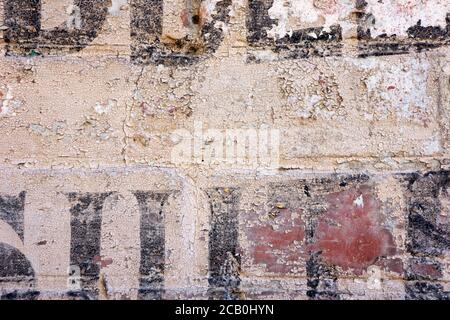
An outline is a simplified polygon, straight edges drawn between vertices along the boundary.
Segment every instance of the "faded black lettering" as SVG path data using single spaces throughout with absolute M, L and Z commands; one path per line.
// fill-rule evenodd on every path
M 139 291 L 139 299 L 146 300 L 150 300 L 161 299 L 164 291 L 165 248 L 165 244 L 164 207 L 169 197 L 170 192 L 160 192 L 136 191 L 134 194 L 137 200 L 140 212 L 140 227 L 141 253 L 140 268 Z
M 4 37 L 7 44 L 7 54 L 32 55 L 79 51 L 91 43 L 97 36 L 106 18 L 107 12 L 108 0 L 73 0 L 72 13 L 73 25 L 66 23 L 50 30 L 41 29 L 41 13 L 42 1 L 38 0 L 15 0 L 13 1 L 6 1 L 4 8 L 5 17 L 5 23 L 7 27 Z
M 70 265 L 78 267 L 80 271 L 81 290 L 69 292 L 69 296 L 85 299 L 96 299 L 98 296 L 98 284 L 100 272 L 100 266 L 98 261 L 101 256 L 101 233 L 102 213 L 104 202 L 113 192 L 106 192 L 104 193 L 69 193 L 68 198 L 72 205 L 70 209 L 71 217 L 71 235 L 70 258 Z
M 238 299 L 240 295 L 239 289 L 240 281 L 240 256 L 237 251 L 238 247 L 238 215 L 240 195 L 239 190 L 230 188 L 216 188 L 207 191 L 210 203 L 211 225 L 209 235 L 209 291 L 211 299 Z
M 405 272 L 406 284 L 406 299 L 419 299 L 428 300 L 433 299 L 446 300 L 450 300 L 450 292 L 444 290 L 443 286 L 439 281 L 442 276 L 442 269 L 440 258 L 442 258 L 450 251 L 450 225 L 439 220 L 443 207 L 441 201 L 449 197 L 448 191 L 450 186 L 450 171 L 439 171 L 437 172 L 430 172 L 423 174 L 410 174 L 406 176 L 407 186 L 407 208 L 408 212 L 407 243 L 407 247 L 408 251 L 411 255 Z
M 231 0 L 222 0 L 216 3 L 215 9 L 211 17 L 211 21 L 206 21 L 206 17 L 202 8 L 202 0 L 194 1 L 191 10 L 186 9 L 186 24 L 192 30 L 191 34 L 179 39 L 166 38 L 162 38 L 163 0 L 131 0 L 131 18 L 132 60 L 138 63 L 149 64 L 183 65 L 195 63 L 201 59 L 209 56 L 216 51 L 223 39 L 223 32 L 222 27 L 219 22 L 227 24 L 229 20 L 229 12 L 231 4 Z

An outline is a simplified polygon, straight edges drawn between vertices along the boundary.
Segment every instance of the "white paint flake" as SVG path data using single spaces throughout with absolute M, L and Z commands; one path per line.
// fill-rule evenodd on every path
M 360 196 L 353 201 L 354 205 L 357 207 L 363 208 L 364 206 L 364 201 L 362 193 Z
M 375 23 L 371 31 L 371 36 L 374 37 L 385 33 L 389 35 L 406 36 L 408 27 L 415 26 L 420 19 L 422 26 L 439 26 L 445 29 L 446 25 L 446 14 L 450 12 L 450 1 L 446 0 L 385 0 L 381 1 L 377 0 L 366 0 L 367 4 L 366 13 L 371 13 L 375 18 Z

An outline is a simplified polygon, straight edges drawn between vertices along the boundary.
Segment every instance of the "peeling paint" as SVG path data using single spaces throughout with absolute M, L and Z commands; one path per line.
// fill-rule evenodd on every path
M 101 104 L 103 103 L 97 102 L 94 108 L 95 112 L 102 115 L 103 114 L 107 114 L 111 112 L 116 106 L 117 108 L 117 100 L 112 99 L 108 99 L 107 103 Z
M 274 0 L 272 6 L 268 12 L 270 17 L 278 22 L 273 25 L 272 29 L 268 31 L 268 35 L 273 38 L 280 39 L 287 35 L 292 36 L 293 31 L 301 28 L 322 27 L 324 31 L 329 32 L 331 31 L 330 27 L 339 24 L 345 28 L 349 28 L 348 23 L 349 16 L 353 9 L 354 1 L 347 0 L 343 1 L 328 0 L 326 1 L 313 1 L 309 0 L 291 1 Z M 314 33 L 312 37 L 317 37 Z
M 420 21 L 422 26 L 438 26 L 445 30 L 447 25 L 446 18 L 446 13 L 450 12 L 450 5 L 448 1 L 444 0 L 421 0 L 417 1 L 411 0 L 385 0 L 381 2 L 374 0 L 366 0 L 367 4 L 367 12 L 371 14 L 375 17 L 375 23 L 370 29 L 372 37 L 376 37 L 384 34 L 389 35 L 396 35 L 400 37 L 408 37 L 407 29 L 412 26 L 416 25 Z
M 82 0 L 0 1 L 0 180 L 6 182 L 0 185 L 0 299 L 341 299 L 450 299 L 449 288 L 449 146 L 449 1 L 420 1 L 250 0 L 166 1 L 128 0 Z M 250 151 L 232 164 L 216 159 L 221 146 Z M 275 138 L 280 142 L 274 163 L 262 147 L 257 162 L 252 162 L 253 151 Z M 180 150 L 193 152 L 177 163 L 172 155 Z M 218 133 L 228 133 L 230 139 L 221 140 Z M 256 128 L 261 139 L 251 140 Z M 240 132 L 248 133 L 242 144 Z

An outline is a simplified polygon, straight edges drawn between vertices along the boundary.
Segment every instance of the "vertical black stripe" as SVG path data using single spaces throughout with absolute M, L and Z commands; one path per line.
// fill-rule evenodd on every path
M 405 176 L 408 183 L 406 193 L 407 197 L 408 223 L 407 230 L 407 250 L 410 255 L 405 273 L 405 283 L 406 299 L 415 300 L 450 300 L 450 292 L 445 290 L 438 276 L 432 274 L 421 274 L 416 272 L 414 265 L 420 266 L 420 265 L 437 270 L 442 268 L 438 258 L 443 257 L 450 248 L 450 230 L 449 226 L 438 222 L 438 218 L 444 208 L 441 202 L 440 197 L 444 198 L 449 196 L 447 191 L 450 185 L 450 171 L 429 172 L 422 175 L 418 174 L 409 174 Z
M 18 196 L 2 195 L 0 193 L 0 220 L 1 220 L 9 224 L 18 235 L 23 242 L 24 238 L 24 212 L 26 191 L 21 191 Z
M 0 234 L 0 284 L 0 300 L 34 300 L 39 296 L 39 292 L 34 290 L 36 283 L 35 272 L 26 256 L 16 248 L 2 242 Z M 0 194 L 0 220 L 10 225 L 23 242 L 24 240 L 24 218 L 25 200 L 26 192 L 22 191 L 16 196 Z
M 100 270 L 99 259 L 101 255 L 101 234 L 102 212 L 105 199 L 110 196 L 112 192 L 104 193 L 69 193 L 68 198 L 72 205 L 70 210 L 71 216 L 71 236 L 70 265 L 80 267 L 81 286 L 81 290 L 76 292 L 72 292 L 71 295 L 87 299 L 96 299 L 98 296 L 98 285 Z
M 6 1 L 4 9 L 5 21 L 8 28 L 5 32 L 4 38 L 7 43 L 7 49 L 9 54 L 29 55 L 30 54 L 78 51 L 84 48 L 96 38 L 106 20 L 108 4 L 108 0 L 74 0 L 73 3 L 75 12 L 71 13 L 78 16 L 81 21 L 79 28 L 70 28 L 64 23 L 50 30 L 45 30 L 41 28 L 41 20 L 42 0 L 15 0 L 13 1 Z
M 240 294 L 239 291 L 240 279 L 239 275 L 240 269 L 240 257 L 238 253 L 238 212 L 239 208 L 240 194 L 237 189 L 225 188 L 217 188 L 206 191 L 210 202 L 210 222 L 211 226 L 209 234 L 209 293 L 210 299 L 238 299 Z
M 137 191 L 134 194 L 137 200 L 140 211 L 140 237 L 141 245 L 140 274 L 138 298 L 144 300 L 150 300 L 161 299 L 164 291 L 164 276 L 165 254 L 165 245 L 164 206 L 170 194 L 169 192 L 159 192 Z

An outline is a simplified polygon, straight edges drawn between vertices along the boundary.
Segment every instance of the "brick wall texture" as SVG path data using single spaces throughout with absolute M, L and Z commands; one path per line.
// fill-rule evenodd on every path
M 450 299 L 450 2 L 446 0 L 128 0 L 0 0 L 0 298 L 10 299 Z

